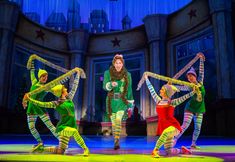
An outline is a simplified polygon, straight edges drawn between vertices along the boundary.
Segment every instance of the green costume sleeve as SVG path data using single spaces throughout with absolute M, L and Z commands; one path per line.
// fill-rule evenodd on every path
M 29 101 L 33 103 L 35 105 L 40 107 L 49 108 L 56 108 L 56 102 L 53 101 L 49 102 L 43 102 L 36 100 L 35 100 L 31 98 L 29 98 Z
M 111 81 L 109 71 L 108 69 L 106 72 L 105 70 L 104 76 L 103 85 L 103 89 L 106 91 L 111 91 L 112 89 Z
M 134 100 L 133 98 L 132 85 L 132 78 L 130 73 L 128 73 L 128 82 L 129 82 L 128 86 L 127 99 L 129 103 L 133 104 Z

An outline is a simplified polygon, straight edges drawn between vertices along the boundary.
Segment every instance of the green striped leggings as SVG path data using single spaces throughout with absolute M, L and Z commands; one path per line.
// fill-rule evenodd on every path
M 35 126 L 35 124 L 38 118 L 39 117 L 43 122 L 56 138 L 59 138 L 57 132 L 56 134 L 56 129 L 52 123 L 48 114 L 45 114 L 41 115 L 27 115 L 27 120 L 29 129 L 34 138 L 36 139 L 38 143 L 42 142 L 42 141 L 38 132 Z
M 58 133 L 59 135 L 59 147 L 45 147 L 44 151 L 49 152 L 57 153 L 58 148 L 64 150 L 66 150 L 67 149 L 70 138 L 70 137 L 74 137 L 74 138 L 78 145 L 82 147 L 84 149 L 88 148 L 87 147 L 83 139 L 80 135 L 77 129 L 69 127 L 66 127 L 66 128 Z

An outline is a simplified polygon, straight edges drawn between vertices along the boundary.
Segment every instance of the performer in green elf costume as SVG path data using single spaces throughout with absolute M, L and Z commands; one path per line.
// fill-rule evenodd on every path
M 205 104 L 205 94 L 206 92 L 203 84 L 204 78 L 204 65 L 205 57 L 203 53 L 199 52 L 196 56 L 200 58 L 199 72 L 199 76 L 198 78 L 196 72 L 192 66 L 189 71 L 187 73 L 187 78 L 190 83 L 193 83 L 199 86 L 199 88 L 202 98 L 200 101 L 198 101 L 196 95 L 192 96 L 192 97 L 187 103 L 185 107 L 184 115 L 184 119 L 183 123 L 181 127 L 182 128 L 182 132 L 178 135 L 175 138 L 174 144 L 176 144 L 177 141 L 187 129 L 191 123 L 193 118 L 194 120 L 194 129 L 191 147 L 191 149 L 200 149 L 200 147 L 196 145 L 196 142 L 200 134 L 202 122 L 203 120 L 203 115 L 206 111 Z M 176 86 L 182 91 L 188 91 L 192 90 L 188 87 L 186 86 Z
M 111 119 L 112 125 L 112 130 L 114 137 L 115 141 L 114 142 L 114 148 L 115 150 L 120 149 L 120 143 L 119 143 L 121 128 L 121 124 L 122 118 L 125 112 L 128 108 L 132 108 L 134 103 L 132 91 L 132 80 L 131 75 L 126 69 L 124 65 L 124 60 L 122 55 L 118 54 L 116 54 L 113 59 L 112 64 L 109 69 L 104 74 L 103 89 L 108 92 L 106 99 L 106 110 L 108 114 Z
M 27 112 L 27 116 L 28 126 L 31 133 L 36 140 L 37 140 L 38 144 L 35 145 L 34 144 L 32 152 L 33 151 L 39 147 L 41 147 L 43 146 L 43 142 L 35 126 L 35 124 L 38 118 L 39 117 L 49 129 L 56 138 L 58 138 L 55 127 L 54 126 L 51 121 L 47 111 L 45 111 L 47 110 L 36 105 L 32 104 L 32 102 L 29 102 L 28 105 Z M 47 82 L 48 74 L 46 70 L 39 69 L 38 74 L 38 81 L 35 76 L 35 72 L 34 63 L 32 57 L 29 58 L 28 65 L 29 65 L 28 69 L 30 69 L 30 75 L 31 81 L 32 87 L 31 85 L 30 91 L 32 91 L 42 86 Z M 48 92 L 43 91 L 30 97 L 32 98 L 41 101 L 43 101 L 44 98 L 47 93 Z M 23 102 L 24 109 L 25 108 L 27 107 L 27 102 Z
M 57 154 L 64 154 L 65 150 L 67 149 L 70 138 L 70 137 L 74 137 L 74 138 L 78 145 L 82 147 L 84 151 L 83 155 L 88 157 L 89 153 L 89 150 L 84 141 L 80 135 L 77 129 L 75 114 L 74 104 L 72 100 L 76 92 L 78 86 L 80 74 L 80 69 L 78 68 L 74 68 L 74 69 L 65 74 L 64 73 L 64 78 L 68 78 L 69 76 L 75 72 L 77 73 L 71 90 L 68 94 L 67 89 L 64 85 L 61 84 L 57 85 L 51 89 L 51 92 L 56 96 L 60 98 L 56 101 L 46 102 L 42 102 L 38 100 L 36 100 L 29 96 L 27 93 L 23 99 L 28 100 L 32 103 L 37 106 L 48 108 L 54 108 L 60 115 L 60 119 L 56 127 L 56 132 L 58 133 L 59 137 L 59 146 L 57 147 L 49 147 L 39 148 L 34 151 L 37 152 L 51 152 Z

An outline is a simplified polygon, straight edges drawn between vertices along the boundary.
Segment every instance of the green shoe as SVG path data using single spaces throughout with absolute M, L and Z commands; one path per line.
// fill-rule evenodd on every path
M 155 148 L 152 152 L 151 156 L 154 158 L 160 158 L 159 151 L 156 149 Z
M 42 153 L 44 151 L 44 147 L 43 143 L 38 143 L 37 145 L 33 147 L 32 152 L 32 153 L 36 153 L 37 152 Z
M 87 157 L 88 155 L 89 157 L 90 152 L 88 148 L 86 147 L 84 150 L 83 156 Z

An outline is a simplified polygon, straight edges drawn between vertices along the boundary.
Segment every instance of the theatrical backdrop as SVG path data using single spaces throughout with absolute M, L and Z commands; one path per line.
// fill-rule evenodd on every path
M 102 87 L 104 76 L 104 71 L 108 69 L 111 64 L 113 56 L 117 53 L 123 54 L 126 67 L 132 76 L 133 82 L 132 87 L 135 103 L 134 111 L 131 117 L 126 116 L 123 122 L 122 135 L 155 135 L 158 118 L 155 109 L 155 105 L 145 84 L 140 91 L 136 91 L 137 85 L 145 71 L 149 71 L 167 76 L 172 77 L 193 58 L 199 52 L 203 52 L 206 58 L 205 65 L 206 111 L 202 127 L 201 135 L 226 136 L 235 136 L 235 98 L 234 36 L 235 32 L 235 1 L 225 0 L 183 0 L 175 6 L 175 1 L 164 8 L 164 3 L 159 3 L 160 7 L 156 8 L 156 1 L 147 0 L 137 4 L 132 1 L 110 0 L 107 4 L 102 1 L 80 1 L 72 0 L 68 2 L 62 1 L 58 4 L 49 4 L 53 1 L 36 1 L 32 3 L 28 0 L 0 0 L 0 7 L 0 134 L 18 133 L 28 134 L 28 130 L 26 113 L 21 104 L 23 96 L 30 89 L 30 74 L 26 67 L 29 56 L 34 53 L 55 64 L 70 70 L 76 66 L 84 69 L 87 78 L 80 80 L 79 89 L 74 99 L 76 110 L 76 116 L 80 134 L 86 135 L 109 134 L 111 130 L 111 123 L 105 111 L 105 99 L 107 94 Z M 36 71 L 40 68 L 48 70 L 50 81 L 63 74 L 37 61 L 35 63 Z M 175 115 L 182 124 L 184 109 L 184 104 L 176 108 Z M 50 116 L 54 124 L 58 121 L 58 113 L 49 110 Z M 50 131 L 43 124 L 39 125 L 40 132 L 45 134 Z M 163 83 L 150 79 L 157 91 Z M 53 99 L 52 95 L 48 94 L 47 100 Z M 193 65 L 198 73 L 199 65 Z M 186 80 L 186 76 L 182 74 L 181 80 Z M 148 11 L 143 9 L 148 6 Z M 48 9 L 42 8 L 48 5 Z M 55 8 L 49 6 L 56 6 Z

